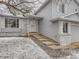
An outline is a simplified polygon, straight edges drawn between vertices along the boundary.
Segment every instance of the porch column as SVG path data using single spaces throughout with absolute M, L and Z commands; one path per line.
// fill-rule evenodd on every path
M 71 23 L 66 21 L 60 21 L 58 22 L 59 26 L 59 41 L 61 45 L 67 45 L 71 43 Z

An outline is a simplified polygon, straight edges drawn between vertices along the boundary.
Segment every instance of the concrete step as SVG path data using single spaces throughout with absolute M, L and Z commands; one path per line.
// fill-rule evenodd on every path
M 66 52 L 62 51 L 62 48 L 65 48 L 62 46 L 60 46 L 60 44 L 52 39 L 49 38 L 43 35 L 38 33 L 34 33 L 34 35 L 32 32 L 31 36 L 32 40 L 43 49 L 46 53 L 52 57 L 57 57 L 55 58 L 65 56 L 69 55 L 69 52 Z
M 43 41 L 42 43 L 46 45 L 46 46 L 53 45 L 54 45 L 54 43 L 49 41 Z

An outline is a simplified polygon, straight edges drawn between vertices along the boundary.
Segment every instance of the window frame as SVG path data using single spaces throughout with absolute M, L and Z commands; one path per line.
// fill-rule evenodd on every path
M 15 18 L 5 18 L 5 28 L 19 28 L 19 19 Z M 10 19 L 11 20 L 15 20 L 13 21 L 15 24 L 13 27 L 9 26 L 11 23 Z M 13 24 L 12 23 L 12 25 L 13 25 Z
M 59 2 L 57 6 L 59 8 L 57 9 L 58 11 L 59 12 L 63 14 L 65 13 L 65 4 L 60 2 Z
M 69 23 L 67 22 L 63 22 L 63 23 L 62 27 L 63 25 L 62 32 L 68 34 L 69 32 Z
M 61 12 L 64 13 L 65 13 L 65 5 L 63 3 L 61 6 Z

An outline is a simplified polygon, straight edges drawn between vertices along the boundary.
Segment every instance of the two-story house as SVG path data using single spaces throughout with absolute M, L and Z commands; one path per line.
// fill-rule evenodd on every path
M 79 40 L 79 35 L 78 37 L 79 33 L 79 0 L 46 0 L 46 2 L 36 11 L 35 15 L 37 15 L 41 17 L 41 15 L 44 19 L 39 22 L 39 29 L 40 31 L 39 32 L 46 36 L 51 38 L 55 40 L 56 41 L 60 42 L 60 44 L 65 45 L 66 44 L 70 44 L 72 42 L 78 42 Z

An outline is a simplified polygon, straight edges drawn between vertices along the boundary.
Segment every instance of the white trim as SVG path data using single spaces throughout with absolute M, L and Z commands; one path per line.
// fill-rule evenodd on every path
M 4 17 L 8 18 L 8 17 L 21 19 L 26 19 L 31 18 L 35 18 L 35 20 L 40 20 L 44 18 L 42 17 L 41 17 L 34 15 L 27 15 L 24 17 L 15 16 L 9 15 L 1 15 L 0 13 L 0 17 Z
M 60 34 L 65 35 L 70 35 L 71 33 L 71 23 L 70 22 L 60 21 L 58 22 L 59 26 L 59 34 L 62 35 Z M 68 33 L 63 33 L 63 23 L 68 23 Z
M 59 18 L 55 18 L 51 20 L 50 21 L 54 23 L 55 22 L 62 21 L 73 22 L 79 23 L 79 20 L 78 19 L 74 20 L 74 19 L 65 18 L 57 17 Z
M 63 21 L 59 21 L 58 23 L 59 27 L 59 34 L 63 34 L 62 31 L 62 27 Z
M 68 14 L 64 16 L 59 16 L 62 18 L 64 18 L 70 16 L 74 14 L 79 13 L 77 10 L 76 12 L 69 14 Z
M 69 26 L 68 22 L 63 22 L 63 23 L 62 27 L 63 26 L 62 30 L 64 34 L 68 34 L 69 32 L 69 28 L 68 24 Z

